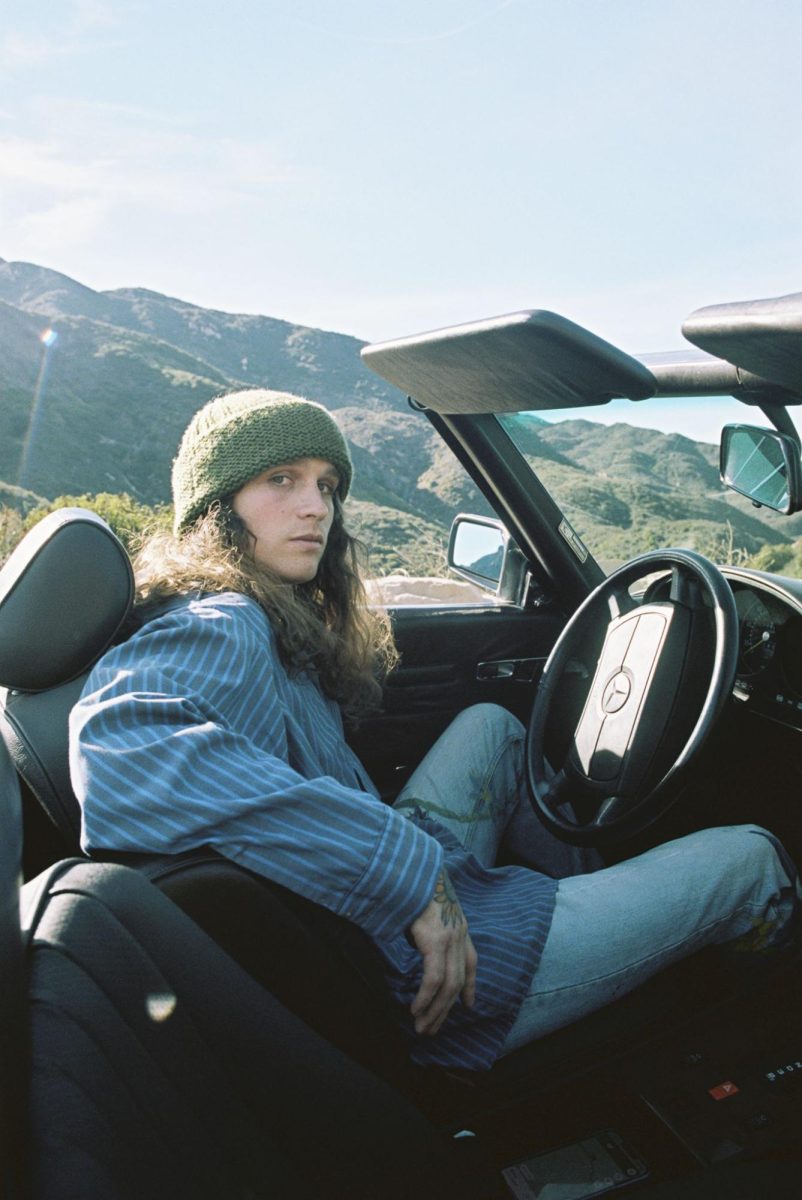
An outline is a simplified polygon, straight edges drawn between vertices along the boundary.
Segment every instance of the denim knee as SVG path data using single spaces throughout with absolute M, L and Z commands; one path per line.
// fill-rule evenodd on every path
M 468 732 L 472 724 L 483 733 L 492 730 L 500 740 L 507 738 L 515 739 L 524 737 L 525 731 L 521 722 L 507 709 L 497 703 L 481 702 L 464 709 L 454 720 L 453 726 L 465 726 L 464 732 Z
M 735 825 L 717 827 L 709 831 L 701 831 L 702 835 L 708 832 L 718 836 L 718 843 L 715 849 L 716 857 L 730 853 L 743 861 L 754 860 L 758 866 L 770 863 L 775 867 L 778 860 L 781 866 L 788 872 L 790 867 L 791 878 L 796 873 L 784 848 L 778 838 L 768 830 L 757 824 L 746 823 Z
M 687 841 L 692 850 L 703 855 L 700 863 L 697 859 L 697 870 L 711 872 L 719 879 L 721 887 L 729 888 L 732 895 L 761 895 L 763 904 L 771 896 L 785 908 L 794 907 L 802 895 L 797 868 L 782 844 L 774 834 L 759 825 L 751 823 L 711 828 L 688 836 Z
M 778 837 L 770 831 L 761 826 L 753 824 L 732 827 L 735 829 L 759 839 L 757 844 L 750 847 L 751 854 L 757 854 L 763 863 L 768 861 L 775 869 L 778 863 L 787 878 L 787 884 L 793 886 L 798 897 L 802 897 L 802 891 L 799 878 L 799 869 Z

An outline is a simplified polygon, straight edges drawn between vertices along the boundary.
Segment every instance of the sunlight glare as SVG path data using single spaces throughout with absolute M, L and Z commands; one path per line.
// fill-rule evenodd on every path
M 151 1020 L 157 1023 L 162 1023 L 172 1017 L 177 1005 L 177 998 L 173 992 L 160 992 L 158 993 L 150 993 L 146 998 L 146 1011 Z
M 40 366 L 32 400 L 27 429 L 22 444 L 17 480 L 18 486 L 25 488 L 28 483 L 28 478 L 33 446 L 38 428 L 41 423 L 41 411 L 52 351 L 59 340 L 59 333 L 54 329 L 49 327 L 38 336 L 43 348 Z

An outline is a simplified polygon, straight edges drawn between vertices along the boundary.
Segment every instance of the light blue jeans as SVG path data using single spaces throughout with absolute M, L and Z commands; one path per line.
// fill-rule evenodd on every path
M 524 728 L 506 709 L 483 703 L 461 713 L 427 754 L 398 797 L 396 807 L 422 807 L 452 832 L 484 866 L 494 866 L 500 851 L 560 879 L 552 924 L 538 969 L 502 1050 L 504 1054 L 582 1017 L 633 989 L 658 971 L 704 946 L 728 942 L 746 954 L 763 951 L 779 941 L 802 896 L 795 869 L 776 837 L 754 825 L 711 828 L 673 841 L 615 866 L 603 868 L 596 852 L 570 847 L 549 833 L 531 809 L 523 769 Z

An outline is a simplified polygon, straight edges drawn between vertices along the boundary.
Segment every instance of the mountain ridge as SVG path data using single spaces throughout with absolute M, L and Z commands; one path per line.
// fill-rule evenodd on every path
M 150 506 L 169 502 L 171 457 L 190 418 L 212 395 L 257 385 L 306 395 L 336 413 L 355 458 L 354 523 L 385 569 L 441 558 L 449 523 L 455 511 L 491 511 L 423 415 L 410 409 L 403 394 L 370 373 L 360 362 L 360 340 L 264 316 L 208 309 L 137 286 L 99 292 L 50 268 L 0 260 L 0 504 L 30 508 L 31 498 L 126 492 L 137 502 Z M 707 553 L 724 524 L 737 545 L 748 551 L 802 534 L 802 520 L 756 516 L 748 503 L 719 488 L 715 448 L 688 438 L 619 423 L 608 427 L 584 418 L 550 423 L 535 416 L 514 416 L 516 441 L 598 557 L 629 558 L 635 537 L 654 536 L 656 546 L 690 539 Z

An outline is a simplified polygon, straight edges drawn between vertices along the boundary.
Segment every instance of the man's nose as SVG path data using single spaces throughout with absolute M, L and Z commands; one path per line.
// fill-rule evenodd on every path
M 300 499 L 300 503 L 301 511 L 322 519 L 328 514 L 328 506 L 325 498 L 316 483 L 303 489 Z

